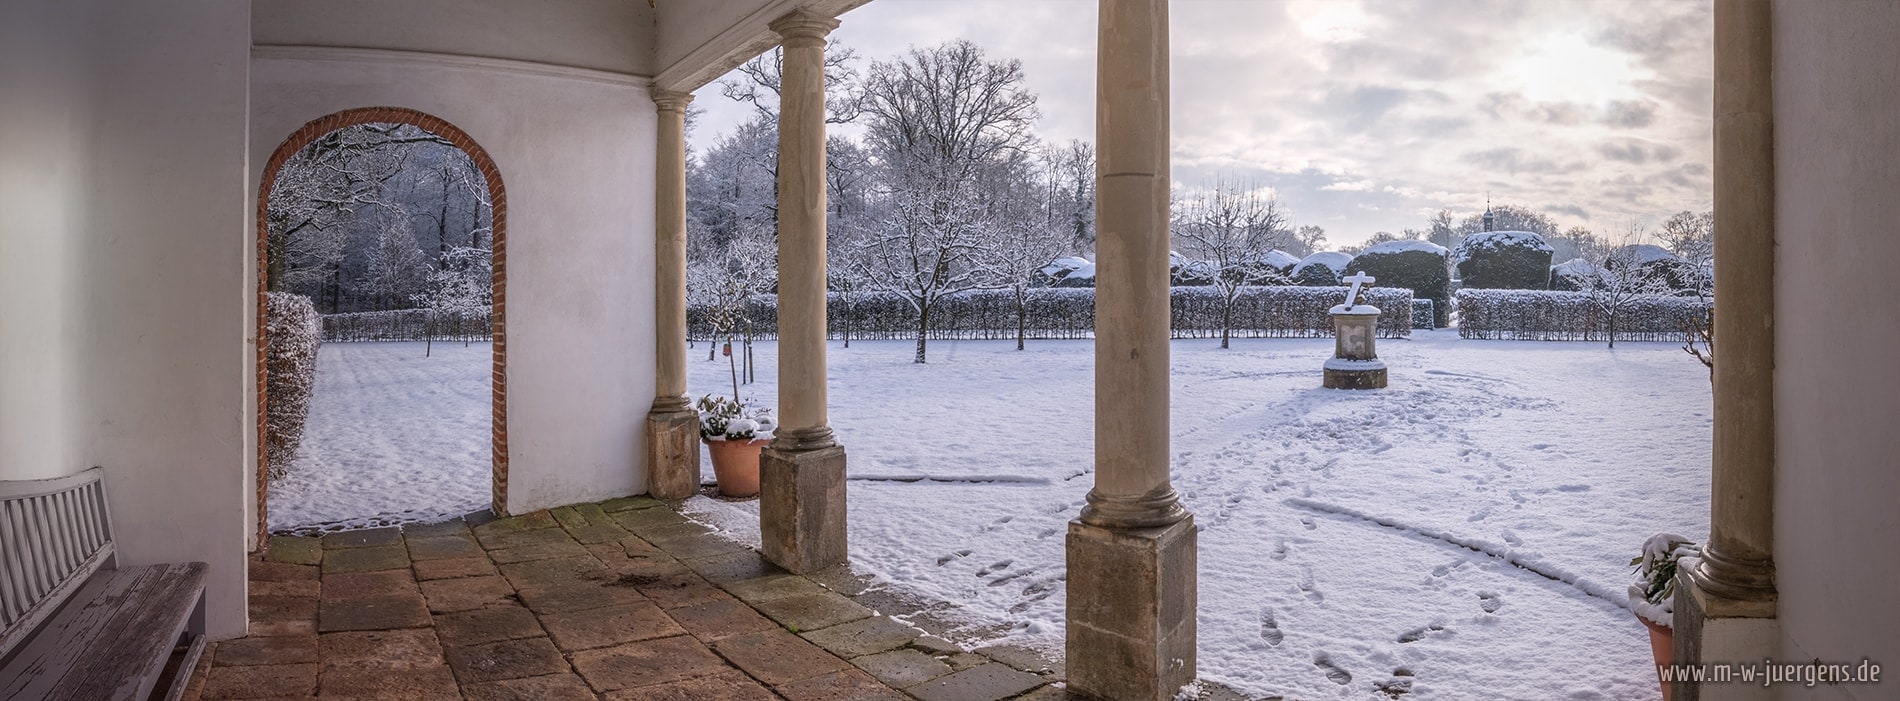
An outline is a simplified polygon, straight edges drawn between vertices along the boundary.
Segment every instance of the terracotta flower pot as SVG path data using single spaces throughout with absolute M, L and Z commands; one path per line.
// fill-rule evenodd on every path
M 763 448 L 770 439 L 757 438 L 749 440 L 705 440 L 710 452 L 716 480 L 720 494 L 729 497 L 750 497 L 758 494 L 760 481 L 760 456 Z
M 1673 628 L 1656 624 L 1638 615 L 1639 620 L 1648 628 L 1649 632 L 1653 658 L 1659 670 L 1663 665 L 1673 664 Z M 1662 681 L 1661 686 L 1662 697 L 1665 701 L 1669 701 L 1671 694 L 1670 684 Z

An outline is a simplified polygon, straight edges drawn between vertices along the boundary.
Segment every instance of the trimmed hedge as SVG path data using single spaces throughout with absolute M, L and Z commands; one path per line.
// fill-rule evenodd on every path
M 1257 286 L 1243 288 L 1235 305 L 1233 337 L 1331 337 L 1333 330 L 1328 308 L 1343 302 L 1348 288 Z M 932 308 L 930 340 L 1014 339 L 1017 329 L 1015 292 L 1008 290 L 980 290 L 949 296 Z M 889 293 L 854 293 L 848 299 L 834 291 L 828 297 L 829 338 L 838 339 L 915 339 L 917 314 L 906 299 Z M 1036 288 L 1026 291 L 1026 336 L 1039 339 L 1080 339 L 1094 337 L 1094 289 Z M 1171 327 L 1174 338 L 1219 337 L 1222 300 L 1216 287 L 1194 286 L 1171 289 Z M 1409 336 L 1411 315 L 1395 311 L 1411 309 L 1411 290 L 1376 286 L 1363 291 L 1363 300 L 1385 311 L 1378 324 L 1381 338 Z M 776 338 L 776 296 L 759 294 L 747 305 L 753 339 Z M 708 309 L 695 304 L 688 308 L 689 334 L 696 339 L 709 339 Z M 741 323 L 734 336 L 745 336 L 746 328 Z
M 1535 233 L 1518 231 L 1494 231 L 1471 234 L 1459 244 L 1455 253 L 1456 266 L 1464 289 L 1510 289 L 1543 290 L 1548 288 L 1553 248 Z
M 1431 322 L 1431 327 L 1443 327 L 1449 325 L 1451 285 L 1448 267 L 1449 251 L 1443 247 L 1424 241 L 1403 240 L 1386 242 L 1372 246 L 1352 259 L 1347 268 L 1348 273 L 1363 272 L 1375 278 L 1379 285 L 1412 289 L 1415 297 L 1434 301 L 1435 315 Z
M 1459 334 L 1461 338 L 1506 340 L 1600 341 L 1608 339 L 1607 321 L 1600 308 L 1585 292 L 1514 290 L 1466 290 L 1459 291 L 1456 297 L 1460 319 Z M 1682 342 L 1692 324 L 1709 312 L 1710 304 L 1696 297 L 1657 296 L 1636 297 L 1619 313 L 1616 334 L 1619 340 Z
M 309 297 L 281 292 L 269 292 L 266 296 L 266 397 L 265 452 L 268 480 L 283 478 L 303 436 L 316 376 L 320 319 Z
M 491 316 L 487 311 L 473 314 L 445 314 L 426 309 L 408 309 L 387 311 L 333 314 L 322 316 L 322 337 L 325 342 L 405 341 L 489 341 L 492 333 Z
M 1434 312 L 1435 306 L 1434 301 L 1430 299 L 1423 299 L 1413 298 L 1411 310 L 1412 318 L 1412 328 L 1417 329 L 1427 329 L 1438 328 Z

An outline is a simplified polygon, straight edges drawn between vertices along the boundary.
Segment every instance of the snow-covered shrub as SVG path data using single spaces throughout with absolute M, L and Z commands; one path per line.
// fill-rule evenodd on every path
M 1692 294 L 1696 289 L 1700 274 L 1698 267 L 1662 247 L 1649 244 L 1631 244 L 1619 248 L 1605 259 L 1604 266 L 1608 272 L 1615 274 L 1628 285 L 1639 285 L 1652 288 L 1665 288 L 1680 294 Z
M 1609 321 L 1603 308 L 1586 292 L 1463 289 L 1453 299 L 1459 314 L 1459 331 L 1462 338 L 1509 340 L 1566 340 L 1599 341 L 1608 339 Z M 1616 334 L 1620 340 L 1683 342 L 1686 329 L 1709 310 L 1709 302 L 1695 298 L 1660 295 L 1645 295 L 1630 299 L 1618 313 Z
M 1232 334 L 1241 337 L 1330 337 L 1333 332 L 1328 308 L 1344 301 L 1347 287 L 1243 287 L 1234 310 Z M 930 338 L 968 340 L 1014 339 L 1016 332 L 1015 292 L 1011 290 L 978 290 L 946 296 L 933 308 Z M 830 335 L 837 339 L 847 332 L 855 339 L 914 339 L 916 311 L 902 296 L 886 293 L 854 293 L 846 306 L 838 293 L 831 293 L 827 308 Z M 1094 288 L 1033 288 L 1026 292 L 1026 337 L 1044 339 L 1092 339 L 1095 321 Z M 1171 327 L 1175 338 L 1219 337 L 1223 301 L 1218 289 L 1210 286 L 1174 287 L 1171 292 Z M 1376 286 L 1364 290 L 1362 300 L 1383 310 L 1378 330 L 1384 338 L 1410 335 L 1411 290 Z M 755 323 L 754 338 L 776 338 L 777 298 L 771 294 L 754 296 L 748 313 Z M 707 339 L 710 329 L 704 309 L 688 305 L 689 334 L 695 339 Z
M 1093 286 L 1095 265 L 1082 257 L 1069 256 L 1056 259 L 1038 269 L 1036 279 L 1039 285 L 1053 287 L 1076 287 Z M 1076 276 L 1077 272 L 1085 272 L 1086 274 Z
M 1284 275 L 1290 275 L 1293 268 L 1299 264 L 1300 259 L 1281 250 L 1275 249 L 1266 254 L 1263 261 Z
M 1553 248 L 1538 234 L 1521 231 L 1493 231 L 1470 234 L 1460 243 L 1454 253 L 1454 259 L 1465 289 L 1511 289 L 1542 290 L 1548 287 Z
M 264 450 L 269 479 L 275 480 L 284 476 L 302 438 L 315 382 L 320 326 L 319 317 L 309 297 L 287 293 L 271 292 L 266 295 L 266 429 Z
M 1596 266 L 1581 258 L 1575 258 L 1550 267 L 1549 289 L 1556 291 L 1583 291 L 1601 276 Z
M 436 310 L 414 309 L 334 314 L 321 316 L 322 338 L 324 342 L 413 341 L 435 340 L 480 341 L 490 340 L 492 333 L 492 314 L 489 306 L 478 306 L 465 309 Z
M 1431 323 L 1431 327 L 1443 327 L 1449 324 L 1450 298 L 1451 292 L 1447 249 L 1427 241 L 1411 240 L 1395 240 L 1377 244 L 1368 248 L 1352 259 L 1346 268 L 1349 273 L 1363 272 L 1375 278 L 1378 285 L 1412 289 L 1415 297 L 1433 301 L 1436 314 Z
M 697 401 L 701 436 L 707 440 L 751 440 L 755 438 L 770 438 L 775 428 L 770 409 L 728 398 L 707 394 Z
M 1353 257 L 1347 253 L 1327 251 L 1311 254 L 1294 266 L 1289 274 L 1294 284 L 1302 286 L 1325 287 L 1338 286 Z
M 1414 298 L 1412 302 L 1411 312 L 1412 316 L 1412 327 L 1416 329 L 1421 328 L 1428 329 L 1437 328 L 1434 310 L 1436 306 L 1434 300 Z
M 1641 555 L 1630 560 L 1638 578 L 1629 586 L 1628 597 L 1631 610 L 1647 621 L 1665 627 L 1673 627 L 1673 602 L 1676 575 L 1684 567 L 1694 567 L 1700 556 L 1700 548 L 1692 541 L 1682 536 L 1670 533 L 1659 533 L 1646 540 Z

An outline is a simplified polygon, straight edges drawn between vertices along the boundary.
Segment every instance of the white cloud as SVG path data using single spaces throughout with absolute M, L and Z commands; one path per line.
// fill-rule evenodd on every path
M 1174 0 L 1171 11 L 1174 180 L 1195 184 L 1212 177 L 1255 178 L 1307 221 L 1327 221 L 1331 241 L 1354 242 L 1376 231 L 1423 227 L 1422 213 L 1449 207 L 1458 216 L 1480 210 L 1485 200 L 1547 207 L 1563 225 L 1636 219 L 1653 223 L 1677 210 L 1707 208 L 1710 199 L 1712 59 L 1712 24 L 1709 0 L 1660 4 L 1646 0 L 1437 0 L 1427 3 L 1360 2 L 1355 0 Z M 872 59 L 888 59 L 911 45 L 927 46 L 963 36 L 996 57 L 1020 58 L 1044 115 L 1039 131 L 1050 140 L 1093 139 L 1095 3 L 1069 0 L 877 0 L 846 15 L 834 36 Z M 710 112 L 694 138 L 699 145 L 730 126 L 711 114 L 717 93 L 699 96 Z

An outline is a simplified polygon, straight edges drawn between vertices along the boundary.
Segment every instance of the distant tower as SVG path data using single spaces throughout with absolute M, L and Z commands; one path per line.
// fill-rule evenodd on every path
M 1483 231 L 1490 232 L 1494 230 L 1495 220 L 1495 216 L 1491 209 L 1490 203 L 1487 197 L 1487 207 L 1482 217 Z

